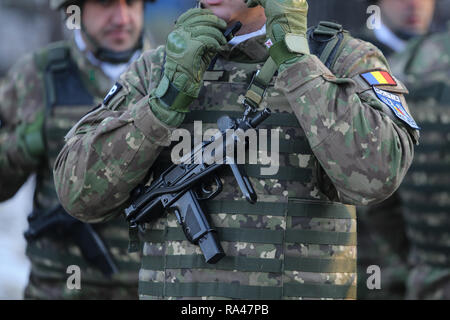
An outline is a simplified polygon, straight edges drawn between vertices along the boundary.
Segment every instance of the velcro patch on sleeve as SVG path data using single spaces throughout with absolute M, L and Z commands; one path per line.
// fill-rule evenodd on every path
M 403 105 L 401 100 L 399 96 L 395 94 L 385 91 L 375 87 L 373 88 L 377 97 L 392 110 L 395 116 L 410 126 L 411 128 L 419 130 L 420 128 L 412 117 Z
M 114 96 L 122 89 L 122 85 L 121 84 L 117 82 L 110 90 L 104 99 L 103 102 L 104 105 L 107 105 Z
M 371 86 L 397 86 L 397 83 L 394 78 L 388 72 L 384 71 L 372 71 L 365 73 L 361 74 L 361 77 Z

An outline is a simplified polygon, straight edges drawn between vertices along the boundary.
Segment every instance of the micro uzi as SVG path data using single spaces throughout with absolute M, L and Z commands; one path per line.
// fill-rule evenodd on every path
M 224 131 L 214 128 L 208 129 L 203 132 L 203 126 L 201 121 L 194 121 L 194 138 L 187 129 L 180 128 L 172 131 L 171 142 L 180 141 L 171 149 L 171 160 L 174 164 L 178 164 L 182 163 L 187 164 L 227 164 L 231 163 L 242 164 L 260 164 L 264 166 L 260 168 L 260 174 L 269 176 L 277 174 L 279 167 L 279 129 L 249 129 L 245 131 L 238 129 L 228 129 Z M 194 144 L 194 150 L 191 149 Z

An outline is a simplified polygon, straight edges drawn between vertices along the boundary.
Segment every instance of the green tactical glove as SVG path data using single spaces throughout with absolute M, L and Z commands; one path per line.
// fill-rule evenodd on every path
M 203 75 L 213 58 L 217 53 L 221 46 L 227 43 L 223 33 L 227 26 L 226 22 L 213 14 L 211 10 L 201 9 L 191 9 L 179 17 L 174 29 L 168 36 L 166 47 L 166 61 L 164 67 L 164 75 L 155 92 L 156 97 L 170 110 L 184 113 L 189 111 L 189 106 L 192 101 L 197 98 L 200 90 L 203 84 Z
M 264 7 L 267 20 L 266 24 L 267 28 L 267 38 L 273 43 L 269 50 L 271 56 L 278 66 L 287 61 L 300 57 L 304 54 L 309 54 L 309 46 L 306 37 L 308 4 L 306 0 L 244 0 L 248 7 L 254 7 L 258 5 Z

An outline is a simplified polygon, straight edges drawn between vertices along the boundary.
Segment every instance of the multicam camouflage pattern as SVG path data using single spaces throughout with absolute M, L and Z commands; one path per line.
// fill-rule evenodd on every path
M 276 176 L 259 175 L 261 164 L 245 166 L 258 195 L 258 204 L 250 205 L 242 197 L 230 172 L 224 171 L 222 175 L 224 190 L 218 197 L 205 203 L 205 208 L 217 230 L 227 256 L 213 266 L 205 264 L 199 248 L 187 242 L 173 214 L 166 214 L 145 225 L 142 267 L 140 273 L 139 292 L 142 299 L 194 299 L 237 298 L 267 299 L 356 298 L 356 222 L 355 207 L 341 203 L 366 204 L 384 199 L 398 187 L 412 159 L 413 140 L 404 127 L 379 111 L 383 108 L 371 89 L 358 79 L 360 73 L 373 68 L 388 69 L 387 62 L 376 48 L 351 38 L 345 45 L 331 73 L 316 57 L 307 56 L 280 74 L 268 89 L 266 97 L 260 107 L 270 106 L 274 114 L 260 128 L 278 129 L 280 133 L 280 168 Z M 164 125 L 151 113 L 148 101 L 161 76 L 164 47 L 142 56 L 121 78 L 122 90 L 106 105 L 88 115 L 74 127 L 55 164 L 54 171 L 58 193 L 66 210 L 84 221 L 98 221 L 120 214 L 129 199 L 130 191 L 142 181 L 151 166 L 155 177 L 168 165 L 171 128 Z M 182 125 L 192 131 L 192 120 L 204 120 L 204 130 L 212 126 L 222 113 L 238 117 L 244 111 L 241 101 L 255 70 L 261 67 L 268 55 L 261 36 L 223 50 L 212 71 L 205 74 L 205 84 Z
M 450 29 L 443 33 L 427 36 L 412 43 L 405 53 L 393 58 L 396 71 L 411 87 L 411 93 L 408 98 L 411 108 L 422 128 L 421 144 L 417 147 L 414 162 L 399 191 L 403 199 L 403 211 L 407 226 L 407 234 L 411 244 L 411 249 L 409 253 L 409 262 L 412 268 L 407 285 L 407 299 L 450 299 L 450 171 L 450 58 Z
M 49 211 L 59 203 L 55 190 L 51 168 L 59 151 L 64 143 L 64 136 L 82 115 L 92 109 L 92 105 L 55 105 L 51 110 L 46 110 L 47 100 L 44 74 L 42 70 L 45 64 L 40 65 L 47 57 L 52 48 L 59 47 L 69 48 L 72 59 L 80 71 L 80 76 L 96 103 L 100 103 L 112 84 L 110 79 L 98 68 L 90 64 L 74 43 L 58 43 L 44 49 L 20 61 L 10 72 L 0 87 L 0 115 L 3 125 L 0 131 L 0 175 L 2 182 L 0 192 L 0 199 L 4 200 L 12 196 L 31 173 L 37 173 L 37 184 L 34 199 L 34 207 Z M 136 254 L 130 255 L 127 251 L 128 232 L 126 224 L 118 220 L 94 226 L 109 248 L 112 255 L 121 272 L 108 279 L 96 268 L 87 264 L 79 249 L 69 238 L 57 239 L 48 235 L 27 244 L 27 254 L 31 262 L 31 270 L 30 281 L 25 293 L 25 298 L 38 299 L 110 299 L 115 298 L 136 299 L 137 282 L 140 257 Z M 38 116 L 47 113 L 45 131 L 47 148 L 45 157 L 32 156 L 21 147 L 23 138 L 17 135 L 16 127 L 35 122 Z M 68 265 L 77 264 L 81 270 L 81 290 L 70 290 L 65 286 L 68 276 L 66 272 Z

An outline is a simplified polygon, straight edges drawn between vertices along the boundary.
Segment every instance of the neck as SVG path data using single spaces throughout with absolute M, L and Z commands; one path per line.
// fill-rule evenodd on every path
M 261 29 L 266 22 L 266 17 L 264 13 L 264 9 L 261 7 L 257 7 L 246 11 L 246 13 L 240 16 L 233 19 L 229 22 L 229 26 L 233 25 L 235 22 L 239 21 L 242 23 L 242 27 L 236 35 L 242 35 L 257 31 Z

